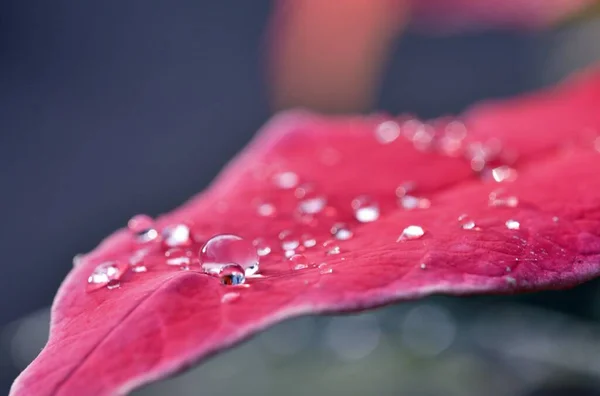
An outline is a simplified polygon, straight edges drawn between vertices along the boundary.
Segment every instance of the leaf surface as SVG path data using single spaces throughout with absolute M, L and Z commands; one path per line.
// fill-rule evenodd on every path
M 598 130 L 600 126 L 600 71 L 591 70 L 551 89 L 509 101 L 491 102 L 475 106 L 460 117 L 421 122 L 410 117 L 325 117 L 303 112 L 284 113 L 271 120 L 249 146 L 221 174 L 209 189 L 155 222 L 157 231 L 181 222 L 189 225 L 192 240 L 182 248 L 193 256 L 187 272 L 166 263 L 164 240 L 142 243 L 127 228 L 116 232 L 79 260 L 59 290 L 53 305 L 50 338 L 44 350 L 13 384 L 11 395 L 121 395 L 141 385 L 170 375 L 277 322 L 298 315 L 359 310 L 433 294 L 510 293 L 571 287 L 600 274 L 600 161 Z M 234 234 L 255 243 L 261 254 L 259 276 L 248 276 L 244 285 L 224 285 L 215 277 L 202 273 L 196 253 L 214 234 Z M 119 262 L 119 287 L 88 290 L 88 278 L 99 263 Z M 148 270 L 133 272 L 132 256 Z M 304 256 L 288 259 L 284 248 Z

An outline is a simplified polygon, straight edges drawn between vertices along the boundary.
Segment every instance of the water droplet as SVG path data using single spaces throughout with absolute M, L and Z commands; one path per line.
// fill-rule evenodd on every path
M 380 213 L 378 204 L 371 198 L 368 196 L 364 195 L 358 197 L 353 200 L 351 205 L 354 210 L 355 218 L 360 222 L 364 223 L 376 221 L 379 217 Z
M 120 282 L 117 280 L 112 280 L 108 282 L 106 286 L 108 288 L 106 289 L 112 290 L 120 287 Z
M 559 217 L 555 216 L 552 218 L 553 223 L 554 221 L 556 224 L 559 220 Z
M 424 270 L 428 267 L 426 265 L 425 263 L 421 263 L 420 266 L 421 269 Z
M 284 256 L 289 259 L 290 258 L 297 253 L 296 252 L 295 250 L 285 250 L 284 252 Z
M 508 195 L 504 193 L 505 192 L 501 190 L 497 190 L 489 193 L 489 198 L 488 205 L 491 207 L 515 207 L 518 205 L 519 201 L 517 197 Z
M 396 188 L 395 193 L 398 198 L 401 198 L 405 196 L 410 192 L 412 192 L 415 188 L 415 183 L 410 181 L 402 184 Z
M 471 220 L 467 214 L 463 214 L 457 218 L 461 228 L 465 230 L 479 230 L 479 227 L 476 227 L 476 223 L 472 219 Z
M 112 281 L 117 281 L 121 278 L 125 271 L 125 268 L 119 263 L 115 261 L 109 261 L 100 264 L 95 268 L 88 278 L 88 290 L 94 290 L 108 285 Z
M 282 189 L 291 189 L 296 187 L 299 181 L 297 174 L 293 172 L 288 171 L 286 172 L 282 172 L 277 174 L 273 177 L 273 181 L 276 186 Z
M 245 273 L 244 269 L 240 266 L 236 264 L 229 264 L 231 265 L 226 265 L 218 272 L 218 276 L 220 280 L 223 285 L 240 285 L 245 283 Z
M 320 274 L 332 274 L 334 272 L 333 268 L 325 268 L 320 270 Z
M 81 264 L 82 260 L 84 255 L 82 254 L 78 254 L 73 257 L 72 262 L 73 267 L 76 267 Z
M 405 195 L 399 199 L 399 203 L 401 207 L 407 210 L 411 210 L 416 208 L 419 207 L 419 202 L 420 202 L 419 198 L 413 196 L 407 195 Z
M 299 245 L 300 243 L 297 237 L 296 238 L 290 230 L 284 230 L 279 233 L 279 238 L 281 242 L 281 246 L 283 250 L 292 250 L 296 249 Z
M 424 231 L 422 227 L 415 225 L 411 225 L 407 227 L 406 227 L 396 241 L 397 242 L 404 240 L 412 240 L 421 238 L 424 234 Z
M 275 216 L 276 212 L 276 209 L 274 205 L 270 203 L 262 203 L 257 206 L 257 212 L 259 216 L 266 217 L 271 217 Z
M 491 173 L 494 180 L 499 183 L 502 182 L 510 182 L 515 181 L 518 175 L 516 170 L 508 166 L 504 165 L 505 166 L 500 166 L 492 169 Z
M 226 234 L 217 235 L 209 239 L 202 248 L 200 254 L 200 258 L 202 267 L 205 272 L 209 272 L 218 271 L 225 266 L 235 264 L 241 266 L 245 271 L 246 276 L 252 275 L 258 271 L 259 265 L 259 256 L 254 246 L 249 242 L 236 235 Z
M 289 261 L 291 269 L 295 270 L 299 270 L 308 268 L 308 262 L 307 258 L 303 255 L 299 254 L 293 254 L 289 259 Z
M 331 229 L 331 234 L 338 240 L 347 240 L 353 237 L 353 232 L 348 228 L 346 224 L 342 223 L 336 223 Z
M 316 240 L 312 235 L 308 234 L 303 234 L 301 238 L 302 241 L 302 245 L 306 248 L 311 248 L 315 246 L 316 246 Z
M 298 209 L 301 213 L 306 214 L 316 214 L 322 211 L 326 205 L 327 201 L 326 201 L 325 197 L 317 195 L 311 195 L 303 199 L 298 203 Z
M 513 230 L 517 230 L 520 228 L 520 224 L 519 222 L 515 220 L 510 219 L 508 220 L 507 220 L 505 224 L 507 228 Z
M 147 271 L 147 267 L 143 265 L 138 265 L 134 267 L 133 266 L 131 270 L 136 273 L 148 272 Z
M 256 238 L 252 243 L 253 245 L 256 249 L 258 255 L 262 257 L 267 255 L 271 253 L 271 248 L 266 241 L 262 238 Z
M 165 252 L 166 261 L 165 261 L 167 265 L 178 266 L 187 266 L 191 263 L 192 251 L 181 248 L 172 248 Z
M 516 286 L 517 284 L 517 282 L 515 278 L 510 276 L 506 276 L 505 279 L 506 283 L 511 286 Z
M 303 183 L 295 189 L 294 194 L 296 198 L 301 199 L 309 196 L 310 195 L 314 195 L 314 191 L 315 189 L 313 185 L 309 183 Z
M 234 292 L 228 292 L 230 293 L 226 293 L 222 296 L 221 301 L 223 303 L 232 303 L 236 301 L 240 298 L 240 293 Z
M 395 122 L 390 120 L 391 121 L 386 121 L 379 124 L 375 130 L 375 136 L 378 142 L 382 144 L 388 144 L 394 141 L 399 137 L 400 133 L 400 129 L 399 125 Z
M 133 217 L 128 221 L 128 228 L 132 233 L 136 239 L 139 243 L 146 243 L 152 241 L 158 237 L 158 233 L 154 227 L 154 222 L 152 218 L 146 215 L 141 214 Z
M 163 239 L 166 246 L 170 247 L 185 246 L 191 244 L 190 230 L 189 227 L 183 224 L 176 224 L 165 227 L 162 232 Z

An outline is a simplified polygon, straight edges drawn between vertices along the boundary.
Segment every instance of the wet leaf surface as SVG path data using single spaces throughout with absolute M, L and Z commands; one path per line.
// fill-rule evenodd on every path
M 552 89 L 515 100 L 478 105 L 459 117 L 422 122 L 408 116 L 326 117 L 300 112 L 285 113 L 271 120 L 257 138 L 222 173 L 208 190 L 156 221 L 140 216 L 101 243 L 97 249 L 79 259 L 57 294 L 53 307 L 50 339 L 43 351 L 15 382 L 12 395 L 121 394 L 150 381 L 166 377 L 277 322 L 297 315 L 358 310 L 433 294 L 510 293 L 571 287 L 600 274 L 600 145 L 598 140 L 600 91 L 600 73 L 594 69 Z

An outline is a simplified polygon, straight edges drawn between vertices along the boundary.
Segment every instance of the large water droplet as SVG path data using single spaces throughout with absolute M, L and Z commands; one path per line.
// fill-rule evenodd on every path
M 307 258 L 303 255 L 299 254 L 293 254 L 289 259 L 289 261 L 291 269 L 295 270 L 299 270 L 308 268 L 308 262 Z
M 168 226 L 163 229 L 162 234 L 163 240 L 165 245 L 169 247 L 186 246 L 191 244 L 190 230 L 188 226 L 183 224 L 176 224 Z
M 252 243 L 253 245 L 256 249 L 258 255 L 262 257 L 267 255 L 271 253 L 271 248 L 267 241 L 265 239 L 261 238 L 256 238 Z
M 513 230 L 517 230 L 520 229 L 520 224 L 518 221 L 511 219 L 510 219 L 505 222 L 505 226 L 509 229 Z
M 422 227 L 415 225 L 411 225 L 407 227 L 406 227 L 396 241 L 397 242 L 404 240 L 412 240 L 421 238 L 424 234 L 424 231 Z
M 227 265 L 236 264 L 240 266 L 244 269 L 247 276 L 251 275 L 257 272 L 259 267 L 259 257 L 257 251 L 251 243 L 238 236 L 229 234 L 217 235 L 209 239 L 202 248 L 200 254 L 200 259 L 202 267 L 205 272 L 211 272 L 218 271 Z
M 382 144 L 388 144 L 392 142 L 398 138 L 400 134 L 400 129 L 399 125 L 395 122 L 390 120 L 391 121 L 386 121 L 379 124 L 375 130 L 375 136 L 378 142 Z
M 166 264 L 174 266 L 189 266 L 191 262 L 192 255 L 192 251 L 182 248 L 172 248 L 165 252 Z
M 96 267 L 90 275 L 87 280 L 88 284 L 87 288 L 89 291 L 97 289 L 102 287 L 107 286 L 112 282 L 112 284 L 118 283 L 119 279 L 121 278 L 125 271 L 125 267 L 119 263 L 115 261 L 109 261 L 100 264 Z
M 360 222 L 364 223 L 376 221 L 379 218 L 380 212 L 378 204 L 371 197 L 364 195 L 358 197 L 353 200 L 351 205 L 354 210 L 355 218 Z
M 336 239 L 341 240 L 347 240 L 353 237 L 353 233 L 348 227 L 345 223 L 336 223 L 331 229 L 331 233 Z
M 296 173 L 288 171 L 289 172 L 282 172 L 277 174 L 273 177 L 273 181 L 276 186 L 282 189 L 291 189 L 296 187 L 298 183 L 299 179 Z
M 158 233 L 154 227 L 154 222 L 152 218 L 146 215 L 140 214 L 131 218 L 128 222 L 128 228 L 135 237 L 139 243 L 146 243 L 152 241 L 158 237 Z

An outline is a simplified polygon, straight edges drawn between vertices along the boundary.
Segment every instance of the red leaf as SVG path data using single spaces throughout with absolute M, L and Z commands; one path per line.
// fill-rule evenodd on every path
M 301 112 L 279 115 L 265 127 L 261 135 L 224 171 L 210 189 L 173 212 L 158 219 L 156 229 L 181 223 L 189 224 L 194 242 L 190 246 L 185 227 L 176 228 L 163 243 L 148 228 L 148 219 L 136 217 L 129 227 L 150 241 L 142 243 L 127 230 L 120 230 L 79 261 L 60 288 L 53 306 L 50 341 L 41 353 L 13 384 L 12 395 L 96 395 L 121 394 L 150 381 L 165 377 L 278 321 L 302 314 L 356 310 L 432 294 L 508 293 L 570 287 L 600 274 L 600 158 L 597 131 L 600 124 L 600 71 L 595 70 L 551 90 L 510 101 L 480 105 L 466 113 L 461 122 L 442 119 L 425 124 L 409 118 L 391 120 L 383 116 L 326 118 Z M 261 277 L 249 277 L 245 285 L 222 285 L 217 279 L 201 272 L 196 253 L 207 239 L 219 233 L 237 234 L 249 241 L 264 237 L 260 266 Z M 206 248 L 205 261 L 252 261 L 241 246 L 228 251 L 216 245 Z M 87 279 L 98 264 L 115 260 L 114 268 L 96 274 L 92 281 L 111 281 L 112 288 L 87 289 Z M 285 260 L 281 245 L 304 254 Z M 165 256 L 164 250 L 180 242 L 183 246 Z M 142 273 L 122 267 L 131 260 Z M 280 172 L 295 172 L 301 185 L 295 189 L 296 179 Z M 298 205 L 317 214 L 297 214 Z M 145 258 L 139 252 L 140 246 L 151 247 Z M 188 272 L 173 268 L 189 265 Z M 319 197 L 327 199 L 321 211 Z M 308 247 L 294 248 L 304 241 Z

